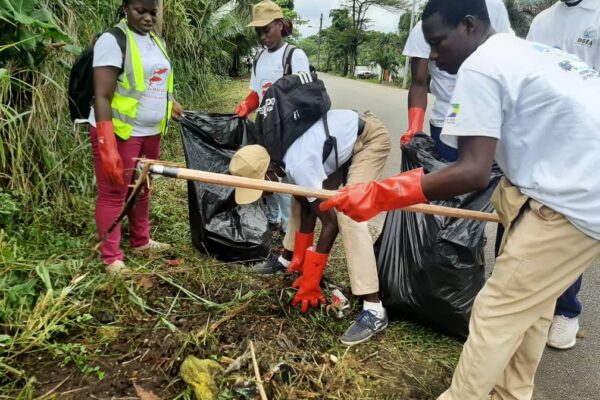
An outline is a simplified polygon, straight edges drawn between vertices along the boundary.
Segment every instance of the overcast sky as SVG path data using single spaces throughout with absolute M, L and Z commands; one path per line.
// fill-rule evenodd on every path
M 318 33 L 320 14 L 323 13 L 323 28 L 330 26 L 329 11 L 339 7 L 343 0 L 295 0 L 295 9 L 303 20 L 309 20 L 308 24 L 298 27 L 303 36 L 309 36 Z M 368 29 L 373 30 L 387 32 L 396 32 L 400 16 L 400 12 L 394 13 L 375 7 L 371 7 L 366 15 L 371 21 Z

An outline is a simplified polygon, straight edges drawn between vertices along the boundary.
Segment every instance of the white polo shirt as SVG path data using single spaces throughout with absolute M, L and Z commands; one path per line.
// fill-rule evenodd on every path
M 455 76 L 447 73 L 438 69 L 434 62 L 429 62 L 429 73 L 431 77 L 430 89 L 436 100 L 433 106 L 430 116 L 430 121 L 433 126 L 442 128 L 455 83 Z M 428 59 L 430 55 L 431 49 L 425 39 L 422 29 L 422 21 L 419 21 L 412 30 L 406 43 L 403 53 L 404 56 Z M 507 10 L 502 0 L 485 0 L 492 25 L 497 32 L 513 32 L 511 28 Z
M 537 15 L 531 24 L 527 39 L 555 47 L 576 55 L 595 69 L 600 70 L 600 0 L 583 0 L 577 6 L 569 7 L 560 1 Z
M 323 161 L 323 149 L 326 137 L 322 118 L 311 127 L 293 143 L 287 151 L 283 159 L 288 182 L 298 185 L 315 189 L 322 189 L 323 183 L 329 175 L 333 174 L 336 170 L 335 151 L 331 153 L 324 164 Z M 359 114 L 355 111 L 351 110 L 332 110 L 327 113 L 327 118 L 330 136 L 335 137 L 337 141 L 338 155 L 338 164 L 339 168 L 352 157 L 354 146 L 357 139 Z M 315 201 L 309 197 L 308 201 Z
M 507 178 L 525 194 L 563 215 L 575 226 L 587 235 L 600 240 L 600 133 L 600 74 L 575 56 L 551 47 L 524 40 L 508 34 L 496 34 L 479 47 L 463 64 L 459 70 L 451 107 L 442 132 L 442 142 L 457 148 L 457 136 L 485 136 L 498 139 L 495 159 Z

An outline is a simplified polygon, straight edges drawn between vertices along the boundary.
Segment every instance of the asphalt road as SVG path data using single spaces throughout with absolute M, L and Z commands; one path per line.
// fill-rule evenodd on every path
M 595 267 L 588 270 L 584 276 L 583 287 L 580 295 L 584 308 L 580 321 L 581 329 L 586 331 L 587 337 L 579 340 L 576 347 L 567 351 L 546 350 L 536 376 L 535 400 L 600 400 L 600 317 L 597 312 L 600 308 L 600 267 Z M 370 110 L 382 120 L 391 132 L 393 145 L 391 154 L 387 164 L 384 176 L 392 176 L 400 171 L 400 159 L 399 140 L 407 125 L 407 91 L 371 83 L 346 79 L 321 73 L 320 76 L 325 82 L 335 108 L 347 108 L 362 111 Z M 486 249 L 487 271 L 494 267 L 493 244 L 495 240 L 495 224 L 490 224 L 487 228 L 488 236 L 488 245 Z M 380 226 L 383 222 L 383 217 L 379 217 L 373 224 Z

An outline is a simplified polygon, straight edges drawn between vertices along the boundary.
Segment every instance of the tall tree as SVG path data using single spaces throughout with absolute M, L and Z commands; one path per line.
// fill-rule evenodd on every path
M 407 8 L 407 0 L 344 0 L 344 7 L 349 10 L 352 22 L 352 34 L 353 38 L 350 53 L 350 69 L 353 70 L 356 65 L 358 54 L 358 47 L 365 39 L 364 33 L 367 27 L 368 21 L 366 15 L 369 9 L 374 6 L 380 7 L 391 12 L 398 12 Z

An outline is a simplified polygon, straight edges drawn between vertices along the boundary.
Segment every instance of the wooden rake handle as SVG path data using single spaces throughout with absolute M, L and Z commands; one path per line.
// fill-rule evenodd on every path
M 164 163 L 160 161 L 145 159 L 139 159 L 140 163 L 150 164 L 150 172 L 156 174 L 175 178 L 219 185 L 252 189 L 270 192 L 283 193 L 302 197 L 324 199 L 328 199 L 336 195 L 337 191 L 318 189 L 313 189 L 291 184 L 222 174 L 184 168 L 178 164 L 168 163 Z M 456 218 L 469 219 L 491 222 L 500 222 L 498 216 L 494 213 L 488 213 L 484 212 L 460 209 L 428 204 L 419 204 L 404 208 L 401 210 L 426 214 L 437 215 Z

